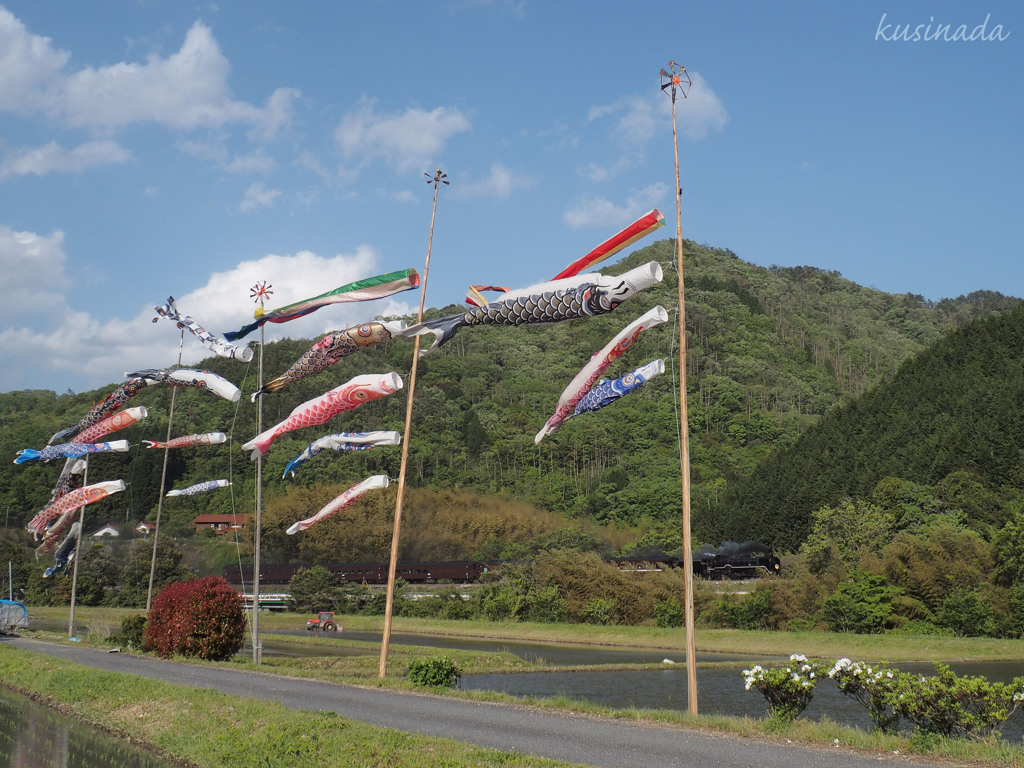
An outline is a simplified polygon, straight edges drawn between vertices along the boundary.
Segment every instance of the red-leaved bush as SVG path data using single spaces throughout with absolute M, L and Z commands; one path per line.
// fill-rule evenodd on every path
M 191 656 L 207 660 L 225 660 L 241 649 L 244 640 L 246 623 L 241 596 L 221 577 L 209 576 L 204 578 L 169 584 L 155 596 L 149 613 L 144 636 L 144 648 L 166 658 L 175 655 Z

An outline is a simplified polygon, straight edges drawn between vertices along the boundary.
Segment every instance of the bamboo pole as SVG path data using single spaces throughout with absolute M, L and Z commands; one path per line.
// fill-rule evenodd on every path
M 693 571 L 691 520 L 686 369 L 686 347 L 683 247 L 681 216 L 681 196 L 680 171 L 676 111 L 676 98 L 679 91 L 685 99 L 692 83 L 684 67 L 669 61 L 668 70 L 661 69 L 662 87 L 670 95 L 675 169 L 676 224 L 678 327 L 680 350 L 679 364 L 680 446 L 684 579 L 687 686 L 688 694 L 688 712 L 692 715 L 698 714 L 694 626 Z
M 82 537 L 82 533 L 84 526 L 84 515 L 85 503 L 80 507 L 79 522 L 79 527 L 77 535 L 74 562 L 72 586 L 69 619 L 69 640 L 75 637 L 74 629 L 77 585 L 78 569 L 80 560 Z M 85 466 L 83 472 L 83 479 L 82 488 L 88 487 L 88 452 L 84 456 Z
M 252 615 L 252 647 L 253 651 L 252 662 L 257 665 L 261 664 L 262 658 L 262 649 L 259 636 L 260 563 L 262 507 L 262 453 L 257 455 L 256 468 L 256 485 L 255 498 L 256 502 L 254 538 L 254 561 Z M 258 391 L 262 390 L 263 384 L 263 349 L 265 337 L 263 326 L 261 324 L 258 369 Z M 262 434 L 262 394 L 258 399 L 256 435 Z
M 389 563 L 384 624 L 378 670 L 378 678 L 384 678 L 386 674 L 387 661 L 392 625 L 396 573 L 401 529 L 401 518 L 403 505 L 413 405 L 420 345 L 420 336 L 416 335 L 414 341 L 413 354 L 408 386 L 405 422 L 402 443 L 401 459 Z M 447 175 L 438 168 L 432 176 L 428 173 L 428 182 L 434 185 L 433 203 L 425 265 L 423 275 L 417 319 L 417 323 L 422 322 L 439 188 L 441 184 L 448 185 Z
M 262 453 L 257 453 L 256 466 L 255 510 L 254 533 L 254 563 L 252 609 L 252 662 L 260 666 L 262 659 L 262 649 L 259 636 L 260 561 L 262 513 Z M 265 303 L 273 293 L 272 287 L 264 281 L 253 286 L 250 290 L 250 297 L 261 306 L 255 314 L 256 317 L 260 317 Z M 263 352 L 265 337 L 265 331 L 261 323 L 260 333 L 257 392 L 261 392 L 263 385 Z M 262 393 L 257 397 L 257 435 L 262 433 Z
M 176 396 L 178 387 L 172 385 L 171 399 L 167 432 L 164 450 L 158 507 L 153 536 L 153 543 L 151 561 L 151 567 L 147 595 L 146 611 L 148 615 L 151 608 L 156 565 L 161 516 L 165 492 L 165 488 L 169 451 L 167 444 L 171 439 Z M 179 343 L 178 367 L 180 367 L 182 356 L 184 331 L 182 327 Z

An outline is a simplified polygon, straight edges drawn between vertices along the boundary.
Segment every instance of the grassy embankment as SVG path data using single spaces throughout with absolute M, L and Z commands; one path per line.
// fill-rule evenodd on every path
M 109 729 L 142 740 L 201 765 L 234 765 L 209 756 L 256 728 L 261 750 L 284 749 L 282 766 L 292 764 L 286 741 L 300 741 L 296 749 L 324 749 L 326 755 L 340 748 L 321 743 L 327 736 L 316 736 L 312 745 L 301 734 L 305 728 L 322 728 L 325 716 L 332 724 L 341 724 L 346 753 L 364 765 L 426 766 L 435 764 L 437 746 L 423 746 L 428 742 L 375 729 L 331 715 L 300 713 L 302 717 L 248 700 L 214 706 L 207 719 L 207 704 L 194 705 L 196 691 L 170 686 L 146 694 L 161 697 L 156 710 L 204 712 L 204 718 L 170 738 L 161 724 L 137 714 L 127 718 L 111 715 L 124 708 L 96 696 L 108 686 L 101 674 L 75 667 L 77 676 L 100 675 L 99 682 L 67 690 L 47 677 L 62 678 L 61 663 L 35 659 L 29 668 L 52 669 L 29 678 L 8 674 L 10 650 L 0 649 L 0 670 L 5 681 Z M 877 735 L 827 722 L 796 721 L 785 733 L 772 732 L 766 721 L 715 716 L 692 717 L 684 713 L 640 710 L 614 711 L 568 699 L 527 700 L 530 705 L 569 709 L 590 714 L 717 730 L 747 737 L 771 737 L 811 743 L 833 744 L 882 753 L 918 753 L 941 759 L 977 764 L 1024 766 L 1024 749 L 1008 744 Z M 971 660 L 1010 660 L 1024 658 L 1024 641 L 925 637 L 896 637 L 698 630 L 698 649 L 750 654 L 753 660 L 796 651 L 828 660 L 842 655 L 870 661 Z M 402 677 L 410 659 L 440 653 L 454 657 L 466 672 L 529 670 L 535 667 L 509 654 L 443 650 L 392 645 L 389 655 L 389 676 L 382 681 L 376 678 L 379 644 L 346 642 L 351 654 L 264 659 L 263 671 L 317 677 L 330 681 L 399 688 L 412 687 Z M 584 635 L 574 626 L 431 621 L 396 618 L 395 631 L 551 642 L 591 643 L 603 646 L 679 649 L 682 644 L 682 630 L 622 627 L 587 627 Z M 467 761 L 447 765 L 520 765 L 508 756 L 450 743 L 443 747 L 445 756 Z M 94 628 L 85 641 L 102 644 L 103 632 L 116 627 L 126 611 L 87 609 L 79 614 L 82 625 Z M 304 628 L 305 614 L 261 614 L 261 630 Z M 339 617 L 349 629 L 380 629 L 381 617 Z M 312 634 L 289 637 L 284 641 L 300 648 L 324 644 L 327 638 Z M 522 702 L 500 694 L 451 692 L 455 695 Z M 66 609 L 36 609 L 31 615 L 66 618 Z M 403 758 L 421 762 L 401 762 L 394 751 L 383 754 L 381 748 L 409 753 Z M 244 658 L 230 664 L 249 668 Z M 296 753 L 296 766 L 305 758 Z

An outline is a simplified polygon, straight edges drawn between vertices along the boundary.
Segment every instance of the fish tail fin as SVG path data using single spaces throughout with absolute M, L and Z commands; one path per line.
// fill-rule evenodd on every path
M 256 461 L 260 456 L 266 453 L 276 436 L 275 431 L 271 430 L 260 434 L 242 446 L 242 450 L 251 452 L 250 457 L 252 461 Z
M 464 324 L 463 315 L 459 314 L 427 321 L 411 326 L 402 333 L 407 336 L 433 334 L 436 338 L 429 348 L 420 351 L 420 356 L 425 355 L 449 341 L 458 329 Z
M 53 445 L 68 441 L 80 431 L 77 425 L 75 427 L 71 427 L 60 431 L 54 434 L 47 443 L 47 445 Z
M 267 383 L 254 392 L 251 397 L 252 402 L 256 402 L 257 398 L 263 395 L 263 394 L 276 392 L 282 389 L 287 382 L 283 377 L 279 377 Z
M 19 464 L 38 459 L 41 455 L 40 451 L 33 449 L 23 449 L 18 452 L 14 461 L 15 464 Z

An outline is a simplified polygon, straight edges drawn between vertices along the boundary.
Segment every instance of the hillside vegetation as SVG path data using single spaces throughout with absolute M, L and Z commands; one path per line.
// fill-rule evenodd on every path
M 679 512 L 678 420 L 673 371 L 678 354 L 675 319 L 646 332 L 606 375 L 614 377 L 661 356 L 670 370 L 605 410 L 573 419 L 537 447 L 532 439 L 553 409 L 562 388 L 590 356 L 628 322 L 659 302 L 673 314 L 676 303 L 672 240 L 662 240 L 601 271 L 614 274 L 653 259 L 665 266 L 665 282 L 639 294 L 609 315 L 537 327 L 464 329 L 447 345 L 421 360 L 410 446 L 410 486 L 503 496 L 574 519 L 634 526 L 673 520 Z M 686 249 L 689 407 L 694 508 L 699 527 L 710 537 L 716 532 L 705 520 L 729 487 L 752 472 L 774 449 L 788 446 L 833 408 L 894 377 L 901 362 L 967 322 L 1010 308 L 1018 301 L 989 291 L 931 304 L 918 296 L 885 294 L 811 267 L 761 268 L 742 261 L 730 252 L 688 243 Z M 231 445 L 172 452 L 168 467 L 167 488 L 230 475 L 233 490 L 165 503 L 166 516 L 187 521 L 198 511 L 221 513 L 251 506 L 255 473 L 239 446 L 255 434 L 256 409 L 246 397 L 256 388 L 255 365 L 211 357 L 201 365 L 236 382 L 245 393 L 237 406 L 196 390 L 181 390 L 176 405 L 174 434 L 219 430 L 231 434 Z M 265 486 L 270 502 L 288 489 L 345 486 L 378 471 L 397 477 L 400 454 L 398 448 L 316 457 L 300 469 L 297 478 L 282 480 L 284 465 L 316 437 L 333 431 L 403 428 L 405 392 L 339 416 L 324 426 L 279 437 L 265 460 Z M 54 432 L 75 422 L 120 381 L 108 388 L 81 394 L 26 391 L 0 394 L 0 454 L 11 456 L 22 447 L 41 447 Z M 403 339 L 360 353 L 264 398 L 263 424 L 275 424 L 296 406 L 363 372 L 409 371 L 412 342 Z M 95 458 L 89 481 L 122 477 L 131 487 L 98 515 L 130 522 L 152 517 L 156 509 L 163 453 L 134 447 L 132 453 Z M 0 504 L 10 507 L 10 524 L 20 527 L 45 503 L 59 470 L 54 464 L 3 464 Z M 147 405 L 150 419 L 125 434 L 133 442 L 166 437 L 169 387 L 150 386 L 131 403 Z M 284 371 L 314 340 L 299 338 L 266 345 L 264 365 L 268 378 Z M 460 311 L 453 306 L 429 312 L 433 316 Z
M 1024 477 L 1021 460 L 1024 312 L 1018 299 L 987 291 L 936 302 L 869 289 L 814 267 L 757 267 L 724 250 L 686 244 L 687 380 L 694 533 L 698 545 L 758 539 L 785 555 L 783 577 L 741 596 L 698 590 L 697 619 L 707 626 L 1018 635 L 1024 631 Z M 488 588 L 489 606 L 518 606 L 527 614 L 625 623 L 641 582 L 602 570 L 598 555 L 680 551 L 676 299 L 673 242 L 664 239 L 601 271 L 613 275 L 655 259 L 667 278 L 606 315 L 531 328 L 468 327 L 420 362 L 409 454 L 401 560 L 513 560 L 521 564 Z M 404 428 L 405 391 L 276 440 L 264 460 L 263 560 L 316 563 L 386 559 L 396 488 L 374 492 L 342 513 L 294 537 L 284 531 L 369 474 L 399 475 L 399 447 L 340 454 L 326 450 L 283 479 L 284 467 L 314 439 L 330 432 Z M 181 390 L 175 402 L 174 435 L 223 430 L 229 444 L 173 451 L 168 456 L 166 489 L 224 477 L 231 489 L 163 502 L 158 584 L 252 558 L 252 538 L 196 536 L 191 521 L 197 513 L 250 513 L 254 510 L 255 466 L 239 446 L 255 435 L 257 411 L 247 397 L 257 386 L 255 365 L 212 357 L 200 364 L 240 385 L 244 395 L 236 405 L 196 390 Z M 128 490 L 86 509 L 86 532 L 112 521 L 125 530 L 156 515 L 164 453 L 140 445 L 167 437 L 170 388 L 159 384 L 143 390 L 131 403 L 148 407 L 150 419 L 122 433 L 133 445 L 131 453 L 98 455 L 89 462 L 89 482 L 122 477 Z M 575 417 L 537 446 L 533 441 L 569 380 L 621 328 L 658 303 L 671 313 L 669 322 L 646 331 L 605 375 L 614 378 L 659 356 L 668 372 L 598 412 Z M 42 579 L 23 525 L 48 501 L 58 465 L 0 463 L 0 498 L 9 524 L 0 546 L 35 601 L 59 603 L 68 599 L 67 578 Z M 56 430 L 72 425 L 120 382 L 89 393 L 24 391 L 0 394 L 0 456 L 43 445 Z M 84 558 L 84 603 L 143 604 L 151 557 L 145 541 L 93 547 Z M 274 425 L 298 405 L 364 372 L 410 371 L 412 341 L 401 339 L 357 354 L 263 399 L 263 424 Z M 284 372 L 315 340 L 298 338 L 265 345 L 263 366 L 268 378 Z M 660 610 L 658 622 L 680 619 L 671 576 L 666 583 L 647 577 L 643 592 Z M 463 311 L 451 306 L 428 311 L 432 318 Z

